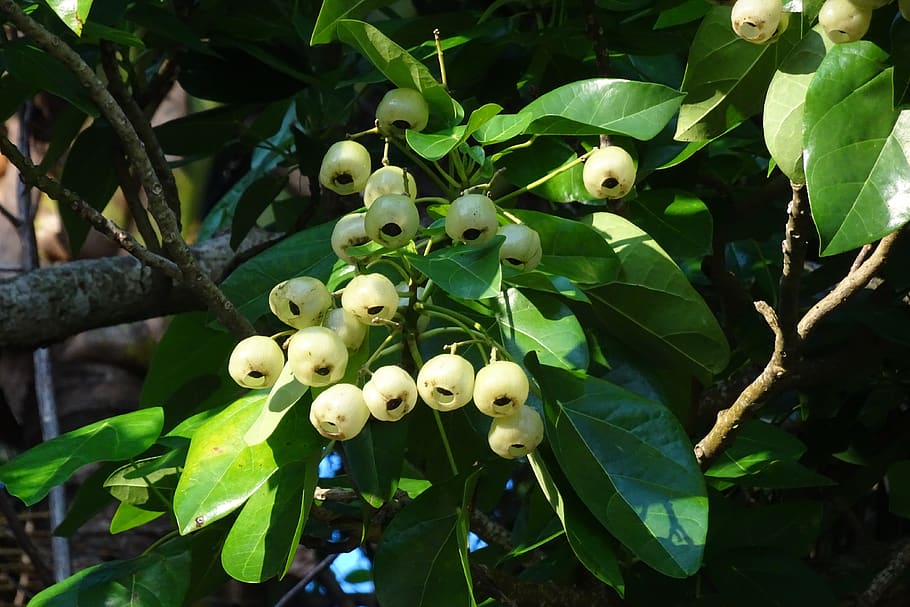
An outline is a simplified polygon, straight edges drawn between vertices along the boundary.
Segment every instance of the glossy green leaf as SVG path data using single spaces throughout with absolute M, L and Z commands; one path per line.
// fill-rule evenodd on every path
M 379 508 L 395 494 L 402 469 L 408 436 L 409 419 L 404 419 L 397 422 L 384 422 L 372 419 L 358 436 L 343 443 L 346 464 L 346 468 L 359 495 L 374 508 Z
M 451 151 L 466 141 L 468 137 L 502 110 L 502 107 L 496 104 L 488 103 L 471 113 L 466 125 L 455 126 L 435 133 L 428 133 L 418 132 L 411 129 L 406 130 L 405 135 L 408 145 L 416 152 L 424 158 L 434 161 L 442 158 Z
M 563 276 L 576 283 L 584 286 L 605 284 L 616 279 L 620 271 L 620 261 L 610 245 L 604 242 L 602 235 L 584 223 L 541 212 L 516 210 L 514 214 L 530 227 L 537 231 L 541 239 L 542 257 L 538 270 L 558 276 Z
M 319 455 L 310 458 L 286 463 L 250 497 L 240 512 L 225 540 L 221 560 L 224 569 L 232 577 L 243 582 L 256 583 L 285 574 L 287 564 L 296 552 L 302 528 L 307 517 L 318 478 Z
M 477 141 L 483 144 L 491 144 L 506 141 L 524 133 L 533 120 L 533 116 L 529 113 L 525 112 L 521 112 L 517 114 L 501 114 L 494 117 L 478 129 L 474 136 Z
M 364 22 L 350 19 L 336 20 L 336 34 L 340 40 L 361 52 L 390 81 L 398 87 L 412 88 L 421 92 L 430 107 L 431 119 L 447 125 L 457 124 L 463 115 L 463 110 L 457 102 L 451 98 L 445 88 L 433 76 L 423 64 L 373 26 Z
M 161 432 L 164 416 L 161 408 L 155 407 L 140 410 L 102 420 L 63 434 L 20 454 L 0 467 L 0 480 L 11 494 L 19 498 L 27 505 L 33 505 L 45 497 L 51 488 L 62 483 L 84 465 L 102 461 L 124 460 L 139 455 L 153 444 Z
M 615 214 L 595 213 L 586 220 L 600 231 L 613 247 L 622 264 L 620 276 L 610 284 L 588 291 L 609 332 L 636 349 L 646 351 L 650 356 L 682 365 L 706 379 L 726 367 L 729 356 L 729 348 L 724 335 L 711 311 L 674 262 L 648 235 L 633 224 Z
M 910 220 L 910 110 L 893 110 L 893 68 L 884 69 L 888 55 L 872 42 L 859 41 L 855 44 L 838 45 L 829 52 L 819 67 L 806 95 L 805 130 L 807 188 L 813 217 L 819 232 L 821 254 L 831 255 L 847 251 L 874 241 L 898 229 Z
M 598 522 L 577 496 L 561 472 L 552 462 L 552 458 L 544 457 L 545 448 L 539 447 L 536 451 L 530 454 L 528 458 L 532 469 L 540 487 L 562 524 L 566 537 L 577 558 L 598 579 L 614 588 L 620 596 L 624 596 L 625 584 L 614 549 L 606 538 Z
M 121 467 L 112 473 L 104 482 L 104 487 L 119 501 L 149 508 L 167 509 L 171 503 L 185 454 L 182 450 L 173 450 L 161 456 L 137 460 Z
M 335 223 L 329 222 L 297 233 L 285 239 L 239 266 L 221 285 L 223 291 L 243 315 L 252 320 L 258 319 L 269 312 L 268 294 L 275 285 L 290 278 L 305 275 L 326 281 L 337 259 L 331 247 L 331 234 Z
M 310 45 L 317 45 L 329 43 L 336 39 L 335 34 L 337 22 L 342 19 L 362 19 L 375 9 L 391 4 L 393 0 L 333 0 L 323 0 L 310 40 Z
M 763 45 L 752 44 L 739 38 L 731 28 L 731 8 L 727 6 L 715 6 L 704 18 L 692 42 L 682 89 L 687 95 L 680 109 L 675 138 L 680 141 L 699 141 L 712 139 L 726 132 L 761 111 L 765 92 L 778 64 L 786 57 L 799 37 L 799 26 L 790 27 L 777 42 Z
M 476 473 L 466 477 L 457 477 L 430 487 L 399 512 L 384 531 L 376 550 L 373 569 L 377 598 L 384 607 L 475 607 L 468 559 L 467 538 L 468 528 L 467 509 L 476 479 Z
M 81 35 L 93 2 L 93 0 L 48 0 L 47 4 L 61 20 L 68 27 L 78 36 Z
M 589 363 L 587 342 L 584 331 L 572 311 L 556 297 L 541 293 L 524 293 L 516 288 L 509 288 L 501 293 L 496 300 L 497 319 L 503 344 L 514 360 L 521 363 L 529 352 L 536 352 L 542 363 L 572 370 L 585 370 Z
M 238 400 L 222 412 L 206 421 L 195 433 L 191 441 L 184 469 L 178 483 L 174 499 L 174 511 L 180 533 L 186 534 L 206 526 L 230 513 L 246 501 L 285 461 L 297 461 L 307 453 L 318 452 L 323 443 L 306 419 L 307 412 L 295 407 L 282 419 L 275 432 L 264 442 L 254 445 L 247 444 L 243 438 L 259 417 L 267 399 L 267 394 L 257 390 Z
M 286 362 L 275 384 L 271 388 L 265 406 L 244 436 L 244 441 L 249 445 L 256 445 L 268 439 L 275 430 L 285 415 L 303 396 L 309 389 L 309 387 L 297 381 L 289 364 Z
M 705 203 L 692 193 L 680 190 L 662 189 L 639 191 L 638 199 L 629 204 L 627 218 L 651 236 L 673 259 L 688 258 L 700 258 L 711 253 L 713 234 L 713 219 Z
M 100 113 L 78 80 L 63 64 L 42 50 L 27 43 L 26 39 L 21 38 L 5 43 L 0 51 L 0 59 L 5 62 L 7 72 L 34 90 L 46 91 L 62 98 L 74 105 L 87 115 L 97 117 Z
M 120 145 L 110 125 L 104 121 L 96 121 L 93 125 L 81 132 L 73 143 L 66 160 L 61 178 L 61 185 L 75 192 L 96 211 L 103 211 L 119 187 L 119 181 L 114 171 L 115 156 L 120 154 Z M 66 205 L 60 205 L 59 210 L 72 250 L 77 252 L 81 249 L 90 229 L 90 225 Z
M 118 507 L 111 519 L 109 528 L 111 534 L 115 535 L 121 533 L 137 528 L 159 518 L 165 514 L 165 511 L 149 510 L 140 507 L 127 502 L 122 502 Z
M 409 262 L 446 292 L 456 297 L 467 299 L 483 299 L 497 296 L 501 287 L 502 272 L 499 257 L 499 248 L 504 240 L 502 236 L 497 236 L 487 244 L 480 246 L 461 245 L 441 248 L 425 256 L 409 253 L 404 254 Z
M 815 72 L 828 50 L 833 44 L 824 33 L 822 27 L 818 25 L 807 33 L 775 73 L 768 88 L 764 106 L 763 119 L 764 139 L 771 156 L 784 174 L 796 183 L 806 183 L 803 165 L 803 121 L 806 92 Z
M 544 395 L 547 436 L 559 464 L 577 494 L 598 520 L 629 549 L 651 567 L 670 577 L 686 577 L 700 569 L 707 530 L 708 504 L 704 480 L 695 460 L 692 445 L 675 416 L 665 407 L 605 381 L 591 377 L 580 378 L 565 370 L 533 363 L 531 370 Z
M 519 112 L 531 116 L 531 123 L 524 129 L 525 133 L 556 135 L 597 135 L 603 133 L 629 136 L 641 140 L 651 139 L 666 125 L 679 109 L 684 95 L 678 91 L 660 84 L 617 79 L 599 78 L 570 83 L 543 94 Z
M 528 147 L 523 147 L 510 152 L 496 162 L 497 169 L 505 169 L 501 177 L 516 187 L 525 187 L 536 181 L 543 175 L 577 161 L 578 153 L 562 139 L 554 137 L 542 137 L 537 139 Z M 584 164 L 576 163 L 573 167 L 560 173 L 529 191 L 535 195 L 548 200 L 561 203 L 594 200 L 584 186 L 582 175 Z

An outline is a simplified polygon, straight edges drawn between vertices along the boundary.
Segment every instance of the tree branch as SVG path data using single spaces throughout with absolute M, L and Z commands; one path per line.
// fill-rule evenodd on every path
M 786 357 L 797 356 L 800 345 L 797 327 L 800 312 L 799 291 L 807 250 L 807 236 L 812 228 L 809 214 L 808 203 L 804 186 L 791 181 L 792 198 L 788 206 L 788 220 L 785 230 L 785 238 L 782 245 L 783 253 L 783 266 L 780 282 L 780 297 L 778 307 L 778 313 L 783 341 L 782 355 Z
M 74 74 L 111 125 L 124 147 L 127 157 L 136 171 L 146 193 L 150 211 L 161 231 L 163 243 L 171 258 L 180 268 L 185 286 L 195 292 L 220 322 L 239 338 L 255 334 L 255 329 L 235 308 L 198 264 L 180 233 L 179 222 L 166 201 L 164 188 L 156 172 L 143 143 L 126 114 L 88 64 L 62 40 L 44 28 L 22 10 L 14 0 L 0 0 L 0 11 L 35 44 L 63 63 L 66 68 Z
M 856 602 L 857 607 L 875 607 L 891 587 L 910 567 L 910 540 L 898 550 L 886 567 L 875 576 L 869 586 L 859 597 Z

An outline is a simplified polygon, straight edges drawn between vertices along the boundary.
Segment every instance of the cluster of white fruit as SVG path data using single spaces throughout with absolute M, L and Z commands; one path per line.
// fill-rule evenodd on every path
M 733 27 L 738 36 L 750 42 L 761 44 L 775 41 L 786 30 L 789 22 L 790 14 L 783 11 L 782 0 L 737 0 L 734 5 L 731 18 Z M 894 0 L 826 0 L 820 9 L 819 21 L 827 36 L 831 41 L 838 44 L 860 40 L 867 32 L 871 21 L 872 11 L 891 3 Z

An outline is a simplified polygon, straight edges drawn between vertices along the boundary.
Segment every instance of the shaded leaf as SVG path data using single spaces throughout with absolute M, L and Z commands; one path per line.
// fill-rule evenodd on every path
M 354 486 L 360 496 L 374 508 L 379 508 L 395 494 L 402 469 L 407 442 L 409 419 L 404 419 L 397 422 L 386 422 L 372 419 L 357 437 L 343 443 L 346 465 Z
M 813 571 L 799 558 L 783 553 L 768 551 L 743 551 L 725 553 L 723 558 L 709 563 L 707 574 L 720 590 L 727 600 L 743 607 L 803 607 L 809 604 L 820 607 L 833 607 L 837 602 L 826 581 Z
M 886 475 L 888 483 L 889 497 L 889 510 L 894 514 L 906 518 L 910 518 L 910 460 L 900 460 L 895 462 L 889 467 Z
M 709 254 L 712 250 L 713 228 L 713 220 L 709 210 L 702 200 L 693 194 L 682 190 L 656 189 L 640 191 L 637 199 L 629 204 L 627 218 L 647 233 L 671 256 L 676 259 L 691 257 L 699 258 Z
M 165 511 L 148 510 L 127 502 L 123 502 L 118 507 L 111 519 L 109 527 L 110 533 L 114 535 L 139 527 L 159 518 L 165 514 Z
M 32 505 L 45 497 L 51 488 L 64 482 L 84 465 L 102 461 L 123 460 L 139 455 L 153 444 L 161 432 L 164 416 L 161 408 L 153 407 L 105 419 L 61 435 L 20 454 L 0 467 L 0 482 L 4 483 L 9 492 L 19 498 L 27 505 Z
M 481 246 L 460 245 L 442 248 L 432 252 L 427 256 L 410 253 L 404 254 L 409 262 L 446 292 L 456 297 L 467 299 L 484 299 L 498 295 L 501 287 L 502 272 L 499 257 L 499 248 L 505 239 L 497 235 L 493 240 Z
M 27 43 L 25 39 L 21 38 L 5 43 L 0 51 L 0 57 L 6 64 L 6 71 L 32 89 L 46 91 L 62 98 L 74 105 L 87 115 L 97 117 L 99 112 L 75 76 L 60 62 L 42 50 Z
M 543 137 L 535 140 L 532 145 L 509 152 L 496 163 L 497 168 L 504 168 L 503 178 L 517 187 L 524 187 L 538 180 L 541 176 L 577 160 L 578 156 L 575 150 L 560 138 L 552 137 Z M 558 202 L 588 201 L 593 199 L 584 186 L 582 175 L 583 164 L 577 163 L 571 169 L 565 170 L 554 177 L 531 189 L 530 192 L 547 200 Z

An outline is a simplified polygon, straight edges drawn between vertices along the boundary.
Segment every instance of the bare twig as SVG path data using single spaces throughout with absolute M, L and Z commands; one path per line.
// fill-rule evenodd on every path
M 183 283 L 195 292 L 219 321 L 237 337 L 244 337 L 255 334 L 252 324 L 241 315 L 194 259 L 188 246 L 181 236 L 178 220 L 167 203 L 164 189 L 141 139 L 123 110 L 96 75 L 93 69 L 71 48 L 62 40 L 47 30 L 24 12 L 14 0 L 0 0 L 0 11 L 36 45 L 58 60 L 75 75 L 88 94 L 111 125 L 123 145 L 128 159 L 136 171 L 146 193 L 150 211 L 160 229 L 164 246 L 183 274 Z
M 117 154 L 113 161 L 113 167 L 131 215 L 146 247 L 155 254 L 160 254 L 161 249 L 157 234 L 154 229 L 149 216 L 143 204 L 140 196 L 141 186 L 129 170 L 129 166 L 121 155 Z
M 0 137 L 0 150 L 20 172 L 21 179 L 44 192 L 49 196 L 68 206 L 97 230 L 143 263 L 153 268 L 160 270 L 175 280 L 182 280 L 183 276 L 176 264 L 171 261 L 149 251 L 135 240 L 130 234 L 105 217 L 77 195 L 46 175 L 28 159 L 5 137 Z
M 7 521 L 7 525 L 18 545 L 29 558 L 39 578 L 45 586 L 52 586 L 55 582 L 54 577 L 43 557 L 26 532 L 8 495 L 5 490 L 0 489 L 0 510 Z
M 850 273 L 857 271 L 862 264 L 864 263 L 872 249 L 872 244 L 866 244 L 861 248 L 853 262 L 850 269 Z
M 886 594 L 891 587 L 910 567 L 910 541 L 908 541 L 895 553 L 888 565 L 875 576 L 869 586 L 858 598 L 856 602 L 857 607 L 874 607 Z
M 10 222 L 14 228 L 19 228 L 21 224 L 21 220 L 16 216 L 8 210 L 0 203 L 0 216 L 3 216 L 6 220 Z
M 297 594 L 304 590 L 307 585 L 322 571 L 327 567 L 329 567 L 339 554 L 331 554 L 324 558 L 318 563 L 276 603 L 274 607 L 289 607 Z

